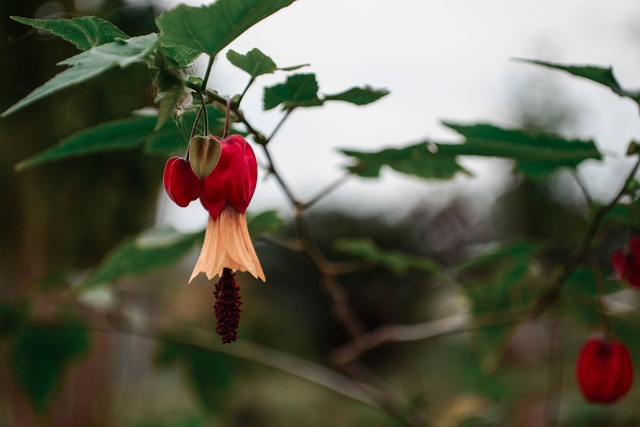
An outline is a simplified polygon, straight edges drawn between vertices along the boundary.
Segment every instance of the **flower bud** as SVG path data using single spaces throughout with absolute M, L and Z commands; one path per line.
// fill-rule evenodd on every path
M 623 397 L 630 389 L 633 378 L 633 367 L 629 351 L 623 343 L 616 340 L 610 340 L 599 338 L 592 338 L 586 342 L 579 357 L 576 372 L 576 378 L 581 391 L 585 399 L 591 403 L 608 404 L 612 403 Z
M 620 279 L 621 279 L 630 286 L 636 288 L 640 288 L 640 237 L 636 236 L 630 240 L 629 245 L 615 250 L 612 254 L 612 262 L 615 270 Z
M 203 183 L 193 172 L 189 162 L 182 158 L 178 157 L 172 157 L 166 162 L 163 178 L 165 190 L 169 197 L 178 205 L 185 208 L 190 202 L 198 198 L 202 189 Z
M 201 179 L 206 178 L 214 169 L 218 163 L 221 153 L 221 144 L 219 138 L 211 136 L 206 137 L 200 136 L 193 136 L 189 142 L 189 155 L 192 171 Z

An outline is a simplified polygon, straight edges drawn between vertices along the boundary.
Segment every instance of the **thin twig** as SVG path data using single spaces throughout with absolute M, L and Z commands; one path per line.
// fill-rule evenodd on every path
M 588 209 L 590 209 L 593 205 L 593 201 L 584 183 L 575 169 L 571 169 L 572 175 L 574 178 L 585 200 Z
M 351 176 L 351 174 L 345 173 L 340 177 L 319 192 L 307 202 L 303 205 L 306 210 L 312 207 L 323 198 L 331 193 L 345 183 L 346 183 Z
M 285 114 L 283 115 L 281 119 L 273 130 L 271 134 L 267 139 L 267 140 L 264 145 L 268 144 L 275 136 L 282 126 L 287 120 L 290 116 L 291 114 L 294 110 L 294 108 L 291 108 L 286 110 Z
M 152 340 L 178 343 L 246 360 L 279 370 L 321 386 L 354 400 L 375 407 L 380 406 L 367 393 L 362 391 L 362 385 L 352 379 L 333 370 L 296 356 L 257 344 L 240 340 L 231 345 L 226 345 L 216 342 L 210 330 L 196 327 L 190 325 L 189 333 L 185 333 L 185 328 L 159 319 L 145 319 L 145 328 L 130 328 L 128 319 L 119 311 L 112 311 L 107 314 L 111 321 L 109 327 L 102 327 L 93 325 L 88 328 L 95 332 L 123 334 L 147 338 Z M 77 322 L 66 323 L 62 320 L 56 320 L 56 324 L 49 322 L 43 326 L 52 326 L 58 328 L 79 328 Z M 62 315 L 55 319 L 65 319 Z

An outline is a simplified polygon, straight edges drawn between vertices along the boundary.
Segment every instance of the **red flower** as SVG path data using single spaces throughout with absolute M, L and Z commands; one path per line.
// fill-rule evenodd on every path
M 172 157 L 166 163 L 163 180 L 165 189 L 169 197 L 178 205 L 182 207 L 188 206 L 191 201 L 195 200 L 199 197 L 202 187 L 202 182 L 193 172 L 189 161 L 179 157 Z
M 248 231 L 245 212 L 255 191 L 257 180 L 257 162 L 253 150 L 241 135 L 232 135 L 221 140 L 215 137 L 194 137 L 190 143 L 190 152 L 196 164 L 192 165 L 186 160 L 179 158 L 170 158 L 166 165 L 164 175 L 164 186 L 170 198 L 180 206 L 186 206 L 193 200 L 198 198 L 209 213 L 209 217 L 202 249 L 189 281 L 203 271 L 209 280 L 216 276 L 220 277 L 214 292 L 216 300 L 214 307 L 217 323 L 216 330 L 225 344 L 237 339 L 237 330 L 239 325 L 241 300 L 238 286 L 235 280 L 235 271 L 247 271 L 257 278 L 265 280 L 263 271 L 252 244 Z M 198 178 L 207 174 L 203 179 Z
M 608 404 L 613 403 L 624 396 L 630 389 L 633 378 L 633 367 L 629 351 L 623 342 L 615 340 L 608 340 L 600 338 L 592 338 L 585 343 L 580 354 L 576 371 L 576 378 L 581 391 L 585 399 L 591 403 Z
M 620 278 L 626 282 L 630 287 L 640 288 L 640 236 L 634 236 L 630 241 L 629 245 L 615 250 L 612 254 L 612 262 L 615 270 Z

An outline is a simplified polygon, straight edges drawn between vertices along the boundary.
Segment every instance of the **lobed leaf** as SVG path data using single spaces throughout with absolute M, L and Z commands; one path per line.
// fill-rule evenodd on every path
M 436 273 L 440 271 L 439 265 L 429 259 L 405 253 L 395 250 L 387 250 L 380 248 L 371 238 L 352 238 L 350 239 L 341 239 L 335 242 L 335 246 L 337 250 L 345 254 L 365 261 L 374 265 L 379 265 L 398 275 L 403 275 L 410 269 L 419 270 L 428 273 Z
M 263 233 L 279 233 L 284 227 L 284 223 L 278 212 L 273 210 L 269 210 L 256 214 L 250 215 L 248 219 L 248 227 L 250 235 L 255 239 L 259 235 Z
M 543 61 L 523 59 L 517 59 L 520 61 L 567 72 L 575 76 L 587 79 L 607 87 L 619 96 L 629 98 L 640 104 L 640 91 L 628 91 L 622 88 L 615 77 L 612 68 L 606 68 L 598 66 L 588 65 L 567 65 L 559 64 Z
M 11 19 L 20 23 L 28 25 L 38 29 L 45 30 L 73 44 L 80 50 L 84 51 L 100 45 L 113 42 L 119 39 L 127 39 L 130 37 L 110 22 L 94 16 L 79 17 L 71 19 L 45 19 L 47 20 L 25 18 L 11 15 Z
M 342 101 L 351 103 L 357 105 L 364 105 L 372 103 L 389 94 L 389 92 L 385 89 L 375 89 L 367 86 L 363 88 L 354 87 L 340 93 L 331 95 L 326 95 L 324 99 L 326 101 Z
M 82 285 L 83 288 L 91 288 L 115 282 L 127 278 L 140 277 L 169 266 L 177 262 L 203 240 L 204 232 L 184 234 L 170 228 L 148 229 L 139 235 L 125 240 L 116 247 L 106 256 L 104 260 Z
M 463 125 L 448 123 L 443 123 L 466 138 L 463 144 L 444 144 L 427 141 L 402 148 L 390 148 L 375 152 L 365 152 L 350 150 L 341 150 L 345 155 L 355 158 L 355 163 L 347 167 L 349 171 L 363 177 L 378 177 L 382 166 L 388 166 L 402 173 L 416 176 L 427 179 L 449 179 L 459 172 L 470 174 L 457 161 L 458 156 L 472 156 L 501 157 L 515 160 L 517 170 L 527 177 L 533 179 L 543 178 L 563 167 L 574 168 L 587 159 L 601 159 L 601 155 L 597 149 L 593 141 L 569 140 L 557 135 L 531 132 L 515 129 L 505 129 L 489 124 Z
M 34 90 L 24 98 L 2 113 L 1 117 L 5 117 L 43 98 L 61 90 L 86 81 L 116 67 L 125 68 L 135 63 L 144 61 L 156 42 L 156 34 L 147 35 L 105 44 L 98 46 L 67 59 L 58 64 L 71 66 L 70 67 Z
M 27 397 L 29 402 L 39 414 L 44 414 L 50 407 L 50 402 L 56 389 L 64 379 L 66 370 L 72 362 L 88 350 L 90 338 L 88 330 L 83 326 L 76 326 L 73 330 L 57 329 L 35 326 L 20 329 L 14 339 L 11 357 L 11 370 Z
M 545 133 L 536 133 L 518 129 L 506 129 L 487 124 L 464 125 L 449 123 L 443 124 L 466 138 L 464 144 L 457 146 L 461 155 L 469 155 L 510 158 L 516 161 L 516 169 L 528 178 L 537 179 L 546 177 L 562 167 L 575 168 L 583 161 L 587 159 L 595 159 L 599 160 L 602 158 L 593 141 L 569 140 L 557 135 Z
M 264 74 L 272 73 L 278 69 L 274 61 L 258 49 L 254 48 L 245 54 L 241 54 L 233 50 L 229 50 L 226 55 L 228 60 L 235 66 L 245 71 L 254 78 Z
M 218 0 L 210 5 L 195 7 L 180 5 L 160 15 L 157 20 L 157 25 L 160 30 L 160 43 L 165 46 L 181 46 L 215 57 L 220 51 L 246 30 L 279 10 L 292 4 L 295 0 Z
M 318 106 L 322 105 L 322 101 L 318 97 L 318 92 L 319 88 L 315 74 L 296 74 L 288 77 L 284 83 L 264 88 L 263 106 L 265 110 L 270 110 L 282 104 L 284 109 L 290 110 L 296 107 L 307 106 Z
M 352 158 L 355 162 L 346 168 L 351 172 L 362 177 L 371 178 L 378 177 L 383 166 L 387 166 L 399 172 L 427 179 L 451 179 L 459 172 L 470 175 L 470 173 L 457 162 L 455 154 L 450 153 L 452 146 L 454 150 L 457 146 L 426 141 L 400 149 L 390 148 L 375 152 L 366 152 L 342 149 L 342 153 Z
M 34 166 L 56 161 L 102 152 L 130 149 L 142 144 L 152 133 L 157 120 L 153 115 L 149 117 L 136 117 L 112 121 L 82 130 L 61 141 L 59 144 L 37 154 L 17 164 L 15 169 L 20 171 Z

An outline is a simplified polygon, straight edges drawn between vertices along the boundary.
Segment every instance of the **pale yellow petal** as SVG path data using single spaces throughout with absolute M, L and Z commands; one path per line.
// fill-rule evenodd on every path
M 226 206 L 216 220 L 209 217 L 202 249 L 191 276 L 190 282 L 201 272 L 205 273 L 208 279 L 212 279 L 216 276 L 221 276 L 223 268 L 229 268 L 235 271 L 247 271 L 255 277 L 265 281 L 265 277 L 249 236 L 245 215 L 239 212 L 230 206 Z

